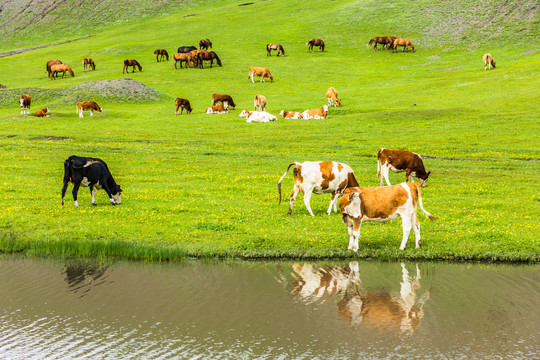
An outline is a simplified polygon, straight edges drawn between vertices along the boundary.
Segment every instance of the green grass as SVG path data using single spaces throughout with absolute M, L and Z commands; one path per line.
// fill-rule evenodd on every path
M 466 27 L 457 37 L 428 31 L 434 23 L 452 24 L 451 17 L 441 15 L 436 2 L 403 1 L 386 5 L 369 2 L 319 2 L 307 9 L 305 2 L 276 0 L 238 7 L 238 0 L 168 9 L 170 15 L 135 16 L 108 26 L 99 22 L 85 34 L 73 24 L 74 32 L 39 32 L 39 26 L 0 42 L 0 50 L 53 44 L 90 34 L 94 37 L 0 58 L 1 83 L 8 86 L 0 95 L 0 252 L 65 255 L 108 256 L 150 260 L 172 260 L 188 256 L 263 258 L 352 258 L 356 257 L 512 261 L 538 261 L 540 225 L 539 164 L 540 153 L 538 21 L 525 18 L 501 24 L 497 33 L 480 40 Z M 324 215 L 330 196 L 312 196 L 311 205 L 316 217 L 308 216 L 301 197 L 296 201 L 292 217 L 287 215 L 292 174 L 283 180 L 284 201 L 278 206 L 277 181 L 291 161 L 334 160 L 351 164 L 362 186 L 376 186 L 376 152 L 381 147 L 407 149 L 424 155 L 427 169 L 434 172 L 423 192 L 424 207 L 440 219 L 430 222 L 421 214 L 423 246 L 416 250 L 412 239 L 404 252 L 398 250 L 401 239 L 401 220 L 385 224 L 366 223 L 362 226 L 359 253 L 347 252 L 347 231 L 338 214 Z M 124 190 L 121 205 L 112 207 L 103 191 L 97 193 L 98 206 L 92 208 L 88 188 L 79 190 L 80 209 L 73 208 L 70 186 L 64 208 L 60 204 L 64 160 L 72 154 L 103 158 Z M 87 81 L 118 79 L 125 77 L 134 79 L 160 92 L 159 99 L 145 101 L 96 96 L 105 112 L 79 120 L 69 88 Z M 324 105 L 326 88 L 336 86 L 344 107 L 331 109 L 327 120 L 281 120 L 267 124 L 246 124 L 238 115 L 242 108 L 250 109 L 255 93 L 266 95 L 270 112 L 277 115 L 281 109 L 299 111 Z M 222 68 L 174 70 L 172 61 L 156 63 L 153 50 L 164 47 L 171 55 L 179 45 L 194 45 L 207 36 L 224 63 Z M 375 52 L 365 46 L 370 37 L 389 34 L 408 36 L 415 42 L 416 53 Z M 231 94 L 239 107 L 225 115 L 204 115 L 213 93 Z M 46 78 L 45 61 L 57 58 L 73 66 L 76 77 L 51 81 Z M 33 96 L 32 111 L 49 105 L 53 115 L 47 119 L 20 115 L 18 100 L 24 88 Z M 274 83 L 252 84 L 246 79 L 249 66 L 267 66 L 274 76 Z M 195 111 L 190 115 L 174 116 L 175 97 L 188 97 Z M 328 51 L 308 55 L 305 43 L 311 37 L 325 38 Z M 122 76 L 122 59 L 138 58 L 144 71 Z M 288 56 L 266 58 L 265 44 L 280 41 Z M 494 71 L 484 71 L 481 56 L 489 50 L 499 65 Z M 96 59 L 97 71 L 83 73 L 81 59 L 88 56 Z M 479 20 L 491 17 L 491 11 L 470 8 L 466 13 Z M 510 43 L 512 34 L 527 30 L 529 39 Z M 411 13 L 402 13 L 397 5 L 412 5 Z M 394 184 L 404 179 L 404 174 L 390 174 Z M 60 30 L 72 21 L 67 18 L 55 25 Z

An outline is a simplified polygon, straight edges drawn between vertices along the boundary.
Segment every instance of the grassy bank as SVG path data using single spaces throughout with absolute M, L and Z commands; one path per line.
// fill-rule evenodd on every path
M 131 18 L 107 31 L 97 22 L 93 37 L 0 58 L 1 83 L 8 86 L 0 95 L 0 251 L 63 255 L 114 256 L 136 259 L 163 260 L 192 256 L 299 258 L 357 257 L 523 261 L 539 261 L 540 197 L 538 192 L 540 147 L 538 44 L 538 25 L 522 16 L 518 22 L 502 24 L 491 38 L 475 38 L 465 26 L 457 37 L 428 31 L 439 17 L 435 2 L 412 3 L 418 16 L 404 14 L 390 4 L 379 8 L 356 2 L 320 2 L 308 11 L 301 2 L 268 1 L 245 6 L 233 1 L 177 9 L 168 15 Z M 292 174 L 284 180 L 284 201 L 278 206 L 276 183 L 291 161 L 334 160 L 350 164 L 362 186 L 376 186 L 376 152 L 381 147 L 405 149 L 424 155 L 427 169 L 434 173 L 423 192 L 424 207 L 440 219 L 428 222 L 421 214 L 423 245 L 417 251 L 411 239 L 405 251 L 400 253 L 401 225 L 399 219 L 387 224 L 366 223 L 362 227 L 359 253 L 347 252 L 347 231 L 339 214 L 324 215 L 330 196 L 312 196 L 311 203 L 316 216 L 310 218 L 299 197 L 291 217 L 287 215 L 289 192 L 292 188 Z M 79 190 L 80 209 L 74 209 L 69 188 L 65 207 L 59 205 L 64 160 L 72 154 L 104 158 L 124 192 L 121 206 L 110 206 L 104 192 L 97 192 L 98 207 L 92 207 L 87 188 Z M 327 120 L 280 120 L 267 124 L 247 124 L 237 116 L 242 108 L 251 108 L 254 94 L 266 95 L 270 112 L 277 115 L 281 109 L 299 111 L 324 105 L 326 88 L 336 86 L 344 107 L 331 109 Z M 156 63 L 153 50 L 164 47 L 171 55 L 179 45 L 196 45 L 202 37 L 210 37 L 224 67 L 174 70 L 172 61 Z M 132 78 L 153 91 L 151 95 L 117 97 L 84 88 L 86 81 Z M 370 37 L 397 33 L 415 41 L 416 53 L 375 52 L 365 46 Z M 204 115 L 213 93 L 229 93 L 239 106 L 227 115 Z M 73 66 L 76 76 L 54 81 L 47 80 L 44 59 L 59 59 Z M 75 98 L 81 94 L 97 99 L 105 112 L 81 120 L 75 112 Z M 33 95 L 33 111 L 48 105 L 53 114 L 48 119 L 19 115 L 18 98 L 23 91 Z M 47 38 L 30 32 L 22 47 L 58 43 L 83 34 L 50 32 Z M 249 66 L 267 66 L 274 76 L 274 83 L 252 84 L 246 79 Z M 325 38 L 328 51 L 308 55 L 304 42 L 311 37 Z M 188 97 L 194 109 L 191 115 L 174 116 L 175 97 Z M 122 76 L 122 59 L 138 58 L 144 71 Z M 265 44 L 277 41 L 285 46 L 286 56 L 266 58 Z M 494 71 L 484 71 L 481 56 L 489 50 L 499 65 Z M 82 72 L 81 59 L 88 56 L 96 59 L 97 71 Z M 529 41 L 509 42 L 513 32 L 528 28 Z M 16 35 L 0 44 L 2 51 L 13 49 Z M 394 184 L 404 179 L 404 174 L 390 174 Z M 492 14 L 483 12 L 474 18 L 483 19 Z M 431 22 L 425 19 L 430 9 Z

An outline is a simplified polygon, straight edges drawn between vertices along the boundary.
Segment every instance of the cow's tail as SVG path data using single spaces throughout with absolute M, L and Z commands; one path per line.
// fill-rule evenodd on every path
M 439 218 L 435 216 L 426 211 L 423 206 L 421 194 L 421 190 L 419 185 L 417 185 L 416 188 L 417 193 L 418 197 L 418 203 L 421 210 L 426 216 L 427 217 L 432 220 L 437 219 Z
M 296 165 L 296 162 L 291 162 L 293 163 L 290 163 L 286 171 L 279 180 L 278 183 L 278 187 L 279 201 L 279 205 L 281 202 L 281 182 L 283 179 L 287 174 L 291 166 Z
M 377 161 L 377 179 L 380 179 L 381 177 L 381 165 L 379 159 Z

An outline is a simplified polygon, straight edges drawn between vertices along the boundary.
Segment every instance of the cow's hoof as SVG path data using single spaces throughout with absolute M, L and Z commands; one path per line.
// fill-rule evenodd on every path
M 97 206 L 97 203 L 92 203 L 93 206 Z

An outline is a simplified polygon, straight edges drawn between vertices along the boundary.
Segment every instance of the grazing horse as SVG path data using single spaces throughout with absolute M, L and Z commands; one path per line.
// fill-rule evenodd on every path
M 374 44 L 374 51 L 377 50 L 377 44 L 382 44 L 382 46 L 386 51 L 395 38 L 397 37 L 393 36 L 383 36 L 381 37 L 375 37 L 371 39 L 367 45 L 369 47 L 373 42 Z
M 284 50 L 283 46 L 280 44 L 274 43 L 270 43 L 269 45 L 268 43 L 266 47 L 267 51 L 267 56 L 271 56 L 271 50 L 277 50 L 277 56 L 279 56 L 281 51 L 281 56 L 285 56 L 284 53 L 285 53 Z
M 196 50 L 198 49 L 194 46 L 182 46 L 178 48 L 177 53 L 188 53 L 194 50 Z
M 214 59 L 215 59 L 217 63 L 221 68 L 222 64 L 221 61 L 216 53 L 213 51 L 208 52 L 203 50 L 204 51 L 199 50 L 199 51 L 196 56 L 197 56 L 197 60 L 199 61 L 199 68 L 203 69 L 203 61 L 210 61 L 210 67 L 212 67 Z
M 406 48 L 409 47 L 411 52 L 414 53 L 414 47 L 411 40 L 407 38 L 395 38 L 390 45 L 394 53 L 397 46 L 401 46 L 403 47 L 402 51 L 405 51 Z
M 135 66 L 137 66 L 138 67 L 140 72 L 142 71 L 142 67 L 137 60 L 133 59 L 130 60 L 126 59 L 125 61 L 124 59 L 123 74 L 126 70 L 129 74 L 129 70 L 128 67 L 131 66 L 133 67 L 132 73 L 133 72 L 135 71 Z
M 74 73 L 70 66 L 66 64 L 56 64 L 51 66 L 51 80 L 56 78 L 58 73 L 59 72 L 63 72 L 63 74 L 62 78 L 66 78 L 65 77 L 67 70 L 73 78 L 74 77 Z
M 154 53 L 156 56 L 157 63 L 158 62 L 163 61 L 163 57 L 166 57 L 166 60 L 169 61 L 169 57 L 168 52 L 164 49 L 156 49 L 154 52 Z
M 62 64 L 63 63 L 59 60 L 50 60 L 47 62 L 46 69 L 48 73 L 48 77 L 50 78 L 51 76 L 51 69 L 50 69 L 52 65 L 58 64 Z
M 180 62 L 180 67 L 183 68 L 182 63 L 186 61 L 186 67 L 189 68 L 189 62 L 193 62 L 194 66 L 197 66 L 197 61 L 195 57 L 190 53 L 177 53 L 173 55 L 173 59 L 175 60 L 175 69 L 177 69 L 177 63 Z
M 82 62 L 83 64 L 84 70 L 86 73 L 87 69 L 92 68 L 92 70 L 95 70 L 95 64 L 93 59 L 91 58 L 84 58 Z
M 310 39 L 307 43 L 306 41 L 306 46 L 308 46 L 308 52 L 312 52 L 314 46 L 318 46 L 319 48 L 318 52 L 323 51 L 324 51 L 325 45 L 324 40 L 322 39 Z
M 489 67 L 490 71 L 492 66 L 494 68 L 496 67 L 496 63 L 491 54 L 490 53 L 486 53 L 483 57 L 485 71 L 489 65 Z
M 203 49 L 208 50 L 208 48 L 212 48 L 212 42 L 208 39 L 203 39 L 199 41 L 199 49 Z

